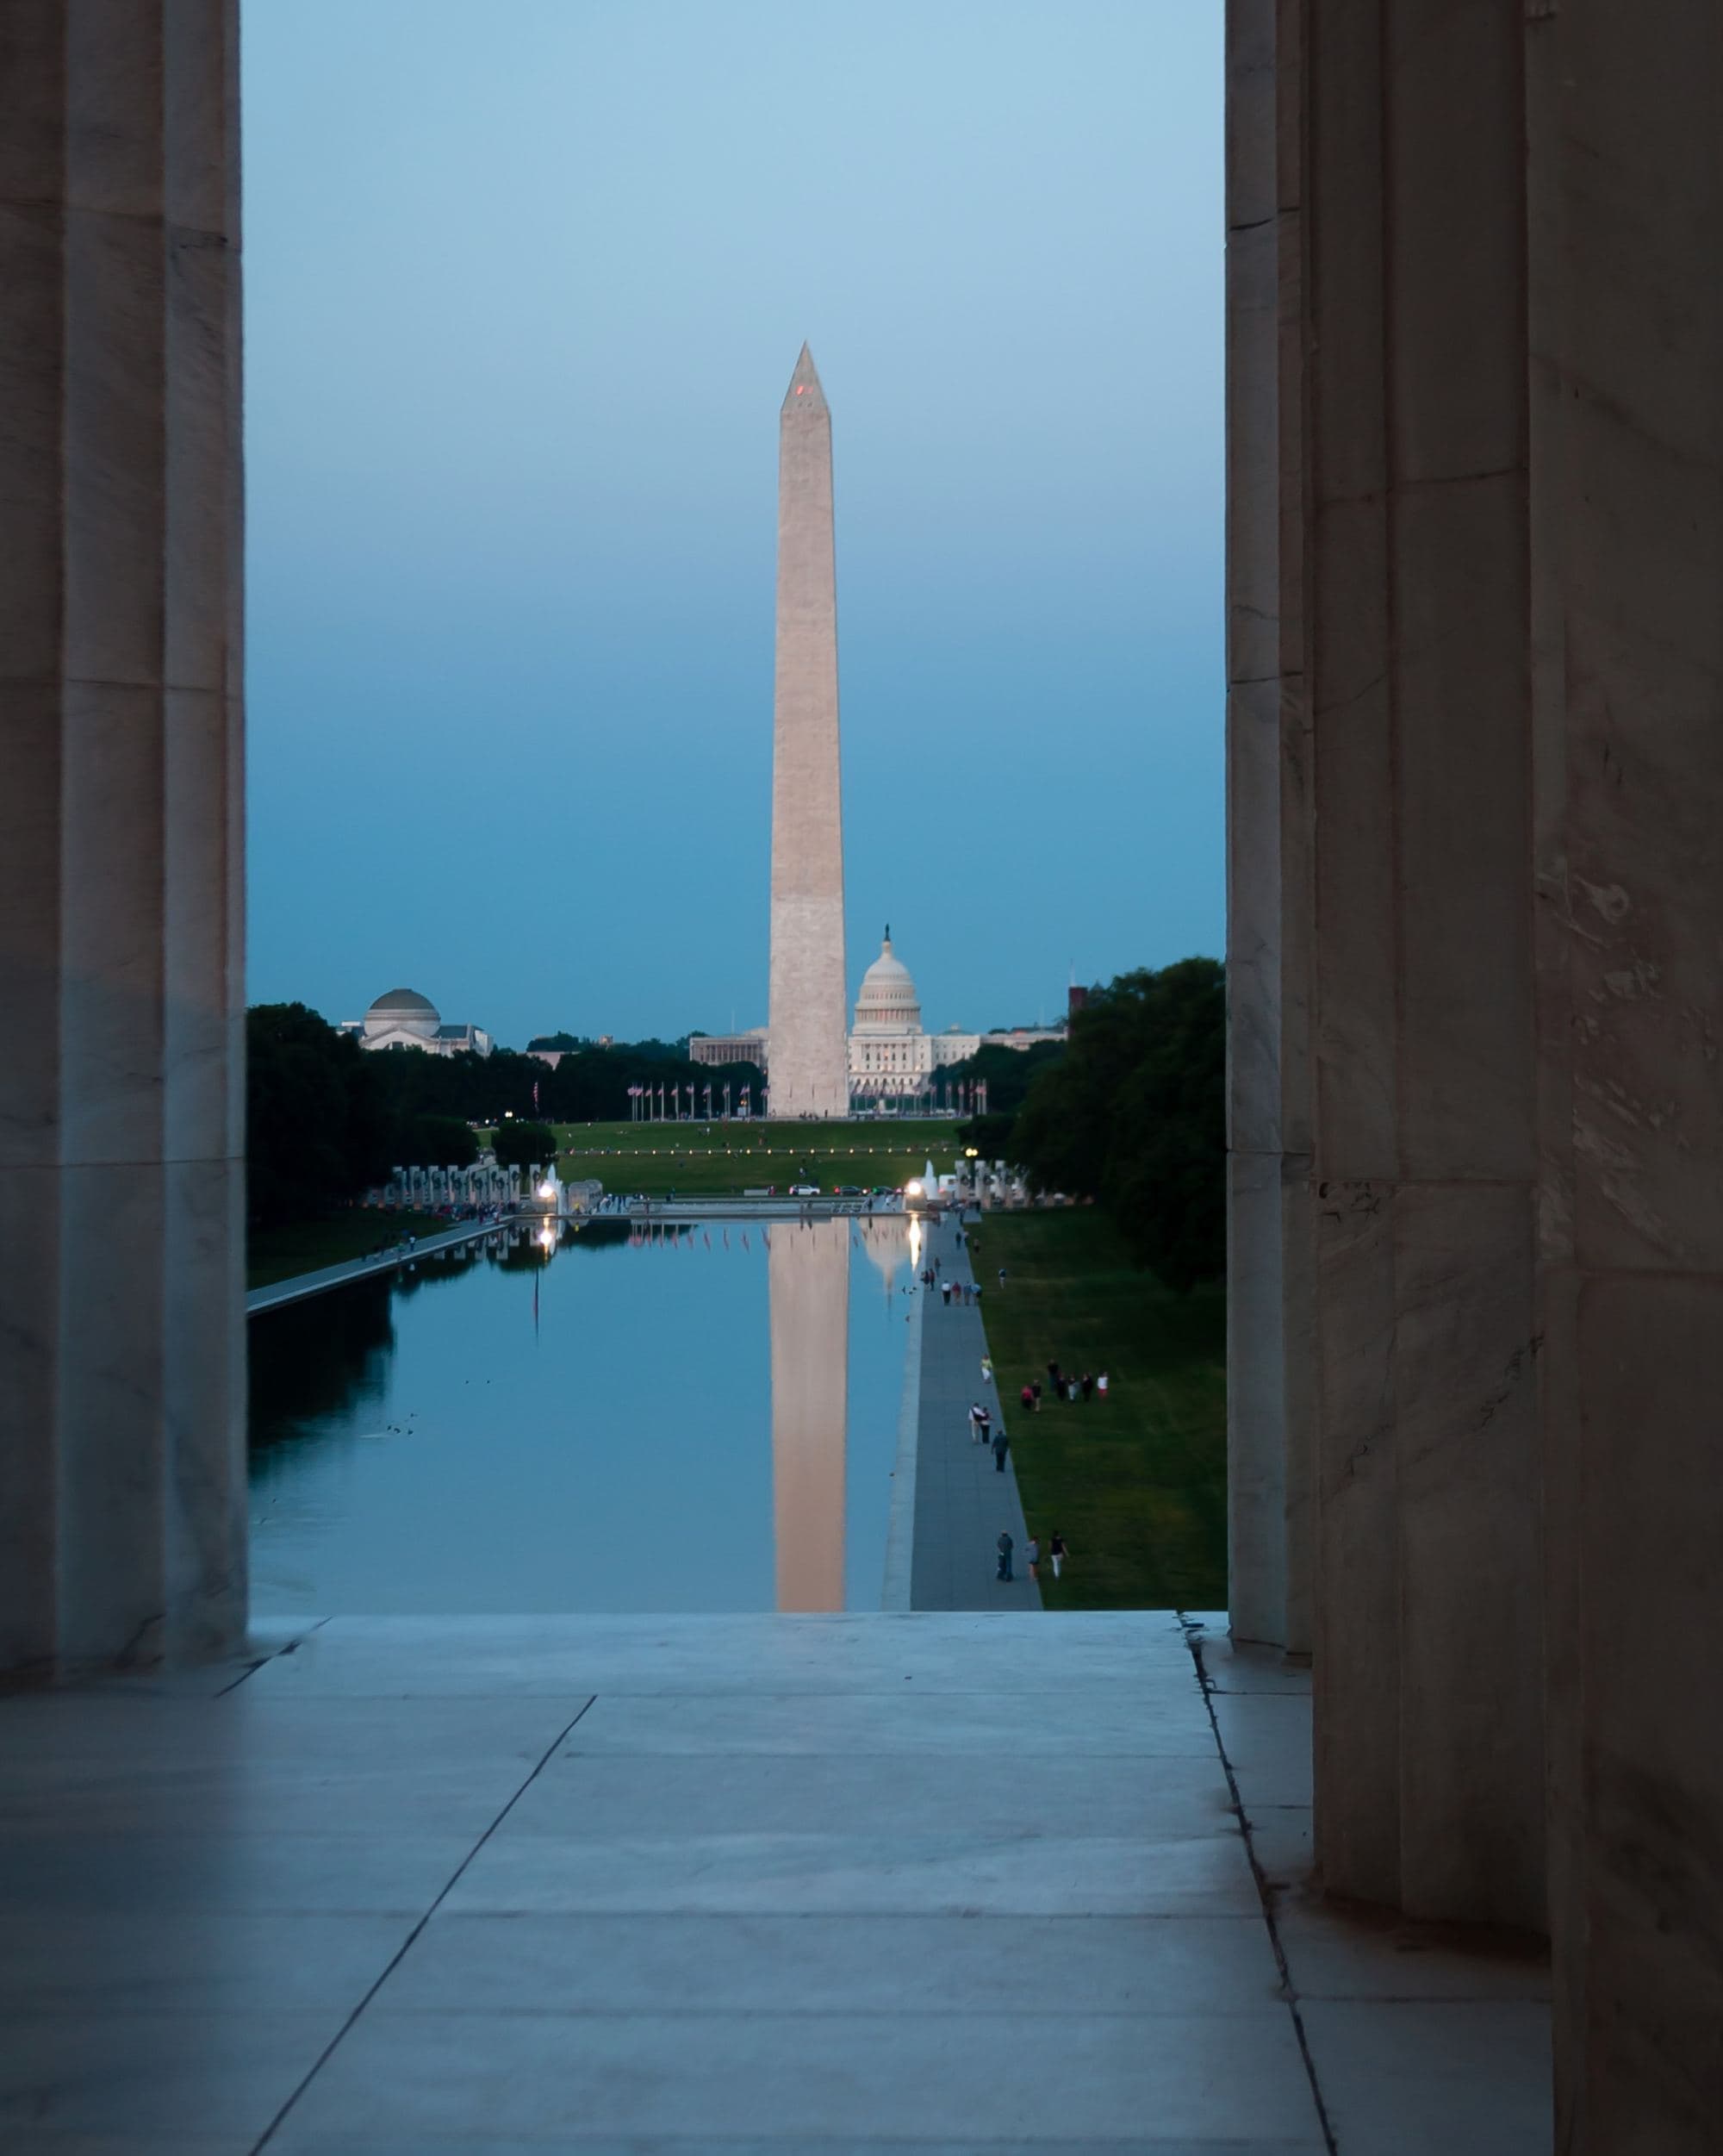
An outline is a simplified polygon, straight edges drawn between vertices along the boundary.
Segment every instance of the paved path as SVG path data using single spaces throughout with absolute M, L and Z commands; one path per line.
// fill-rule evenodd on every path
M 1551 2141 L 1545 1972 L 1534 1963 L 1457 1953 L 1453 1935 L 1331 1910 L 1308 1891 L 1309 1679 L 1162 1612 L 333 1619 L 246 1676 L 243 1666 L 0 1700 L 0 2143 L 9 2156 L 1544 2156 Z
M 246 1317 L 335 1288 L 354 1280 L 387 1273 L 402 1263 L 415 1262 L 432 1253 L 507 1230 L 509 1220 L 463 1224 L 447 1231 L 420 1238 L 412 1250 L 392 1249 L 383 1257 L 365 1257 L 293 1276 L 248 1292 L 246 1298 Z M 380 1221 L 379 1233 L 387 1224 Z
M 1040 1610 L 1040 1589 L 1028 1579 L 1023 1555 L 1027 1534 L 1013 1464 L 999 1474 L 988 1450 L 971 1441 L 967 1411 L 978 1400 L 992 1411 L 995 1428 L 1005 1427 L 997 1389 L 980 1373 L 987 1350 L 980 1306 L 946 1306 L 938 1290 L 924 1293 L 911 1607 L 925 1611 Z M 967 1249 L 958 1248 L 956 1222 L 946 1216 L 930 1226 L 923 1262 L 940 1260 L 940 1281 L 972 1281 Z M 1016 1580 L 1006 1585 L 995 1580 L 997 1537 L 1003 1528 L 1016 1543 Z

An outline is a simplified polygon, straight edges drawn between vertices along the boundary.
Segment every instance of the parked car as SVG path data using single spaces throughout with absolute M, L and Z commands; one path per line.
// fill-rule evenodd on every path
M 788 1194 L 793 1198 L 803 1198 L 817 1196 L 820 1194 L 819 1186 L 809 1183 L 799 1183 L 790 1187 Z

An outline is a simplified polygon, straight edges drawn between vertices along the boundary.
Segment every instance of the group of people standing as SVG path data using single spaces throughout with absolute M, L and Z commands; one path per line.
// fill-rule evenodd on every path
M 998 1542 L 998 1580 L 1008 1582 L 1014 1580 L 1013 1561 L 1015 1551 L 1014 1539 L 1007 1530 L 1002 1530 Z M 1049 1538 L 1047 1553 L 1056 1580 L 1061 1576 L 1064 1560 L 1069 1551 L 1061 1533 L 1055 1530 Z M 1041 1547 L 1037 1537 L 1030 1535 L 1025 1542 L 1024 1557 L 1030 1580 L 1038 1582 Z
M 924 1269 L 920 1276 L 923 1286 L 930 1292 L 937 1287 L 943 1306 L 980 1306 L 983 1291 L 980 1285 L 971 1281 L 946 1280 L 940 1277 L 940 1261 L 936 1259 L 933 1266 Z
M 1104 1370 L 1098 1374 L 1085 1372 L 1079 1374 L 1064 1372 L 1056 1360 L 1047 1364 L 1048 1380 L 1054 1398 L 1070 1403 L 1086 1403 L 1098 1397 L 1104 1401 L 1109 1393 L 1109 1376 Z M 1039 1411 L 1043 1389 L 1040 1379 L 1026 1381 L 1020 1392 L 1020 1403 L 1026 1412 Z

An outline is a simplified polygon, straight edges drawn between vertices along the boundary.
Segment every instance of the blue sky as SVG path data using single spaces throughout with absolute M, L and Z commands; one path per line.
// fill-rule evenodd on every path
M 302 999 L 338 1019 L 403 983 L 513 1044 L 553 1027 L 630 1037 L 765 1022 L 777 407 L 806 337 L 833 407 L 851 989 L 889 919 L 932 1025 L 1017 1023 L 1060 1008 L 1067 982 L 1222 948 L 1222 915 L 1221 9 L 1185 0 L 250 0 L 245 10 L 252 999 Z

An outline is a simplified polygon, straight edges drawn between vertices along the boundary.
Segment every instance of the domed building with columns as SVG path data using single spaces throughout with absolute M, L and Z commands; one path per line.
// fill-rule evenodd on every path
M 444 1056 L 466 1052 L 488 1056 L 494 1045 L 489 1034 L 474 1025 L 445 1025 L 436 1006 L 420 993 L 403 988 L 389 991 L 373 1001 L 363 1020 L 345 1022 L 339 1030 L 358 1037 L 361 1049 L 370 1051 L 403 1046 Z
M 980 1044 L 980 1036 L 954 1032 L 930 1036 L 924 1028 L 918 995 L 908 968 L 895 956 L 887 925 L 880 952 L 862 977 L 849 1040 L 849 1064 L 851 1099 L 858 1105 L 925 1092 L 932 1072 L 973 1054 Z
M 1001 1045 L 1017 1050 L 1066 1037 L 1063 1025 L 985 1033 L 954 1028 L 932 1035 L 924 1026 L 918 994 L 910 971 L 895 953 L 887 925 L 880 953 L 863 975 L 848 1037 L 848 1064 L 851 1106 L 862 1112 L 882 1101 L 899 1101 L 930 1094 L 941 1071 L 965 1061 L 984 1045 Z M 765 1027 L 741 1034 L 692 1036 L 688 1045 L 691 1060 L 710 1066 L 749 1061 L 769 1072 L 770 1035 Z

